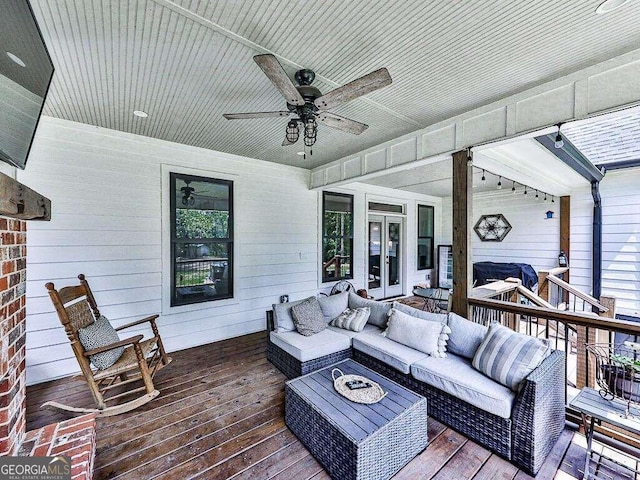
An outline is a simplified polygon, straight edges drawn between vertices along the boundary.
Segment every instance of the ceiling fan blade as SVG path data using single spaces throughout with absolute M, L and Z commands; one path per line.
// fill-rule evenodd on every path
M 257 55 L 253 57 L 254 60 L 281 93 L 289 104 L 301 106 L 305 104 L 305 101 L 274 55 L 268 54 L 264 54 L 262 55 Z
M 270 112 L 259 112 L 241 113 L 237 113 L 223 114 L 223 117 L 229 120 L 246 119 L 268 118 L 273 117 L 286 117 L 291 115 L 292 113 L 288 111 L 274 111 Z
M 327 110 L 343 104 L 391 84 L 392 80 L 388 71 L 386 68 L 381 68 L 333 90 L 322 96 L 315 99 L 314 103 L 320 110 Z
M 328 112 L 320 112 L 317 117 L 320 122 L 326 124 L 327 126 L 357 135 L 363 133 L 368 127 L 368 125 Z

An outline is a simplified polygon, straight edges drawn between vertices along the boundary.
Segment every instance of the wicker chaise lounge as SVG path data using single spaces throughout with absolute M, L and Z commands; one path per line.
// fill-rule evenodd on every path
M 294 332 L 277 333 L 278 321 L 270 312 L 268 316 L 270 335 L 267 351 L 267 358 L 289 378 L 294 378 L 347 358 L 351 358 L 416 392 L 428 398 L 429 415 L 507 459 L 530 474 L 536 474 L 562 432 L 565 422 L 564 352 L 554 351 L 534 370 L 525 379 L 516 393 L 478 372 L 472 367 L 470 357 L 453 353 L 455 348 L 469 340 L 460 336 L 460 327 L 466 330 L 468 321 L 457 316 L 458 328 L 454 328 L 449 340 L 450 348 L 446 358 L 435 359 L 380 335 L 381 326 L 369 325 L 361 333 L 343 332 L 330 326 L 324 338 L 304 337 Z M 414 316 L 430 315 L 400 304 L 384 304 L 358 298 L 352 294 L 349 298 L 349 308 L 369 302 L 376 311 L 373 322 L 379 324 L 381 315 L 392 308 L 401 309 Z M 436 365 L 435 374 L 429 376 L 428 364 Z M 442 322 L 453 322 L 452 316 L 442 315 Z M 433 375 L 443 377 L 432 380 Z

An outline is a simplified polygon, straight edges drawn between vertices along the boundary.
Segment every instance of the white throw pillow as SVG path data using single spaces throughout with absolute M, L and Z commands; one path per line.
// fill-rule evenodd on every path
M 446 357 L 446 346 L 450 331 L 449 327 L 444 323 L 428 321 L 408 315 L 396 309 L 391 309 L 389 315 L 388 326 L 383 335 L 390 339 L 406 346 L 410 347 L 434 357 L 442 358 Z
M 319 296 L 318 299 L 326 324 L 330 322 L 336 318 L 348 308 L 348 302 L 349 296 L 348 292 L 343 292 L 338 294 L 327 296 Z

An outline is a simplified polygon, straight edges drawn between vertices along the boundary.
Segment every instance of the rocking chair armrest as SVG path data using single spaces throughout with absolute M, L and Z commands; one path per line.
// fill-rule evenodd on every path
M 92 355 L 98 354 L 104 352 L 131 344 L 134 344 L 139 342 L 145 337 L 141 334 L 133 337 L 128 338 L 115 343 L 94 349 L 84 352 L 84 356 L 88 357 Z
M 148 322 L 152 322 L 152 323 L 160 316 L 156 314 L 157 315 L 152 315 L 144 318 L 115 328 L 116 331 L 122 330 L 134 326 L 144 323 Z

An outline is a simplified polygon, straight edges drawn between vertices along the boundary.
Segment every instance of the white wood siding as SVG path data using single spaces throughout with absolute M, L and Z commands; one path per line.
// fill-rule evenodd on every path
M 557 259 L 559 252 L 559 199 L 552 203 L 550 196 L 545 203 L 542 195 L 539 201 L 535 201 L 535 191 L 530 191 L 526 197 L 521 190 L 515 194 L 507 187 L 500 192 L 474 194 L 472 228 L 482 215 L 503 214 L 511 225 L 512 229 L 502 242 L 483 242 L 473 230 L 471 234 L 473 249 L 473 262 L 485 261 L 525 263 L 531 264 L 536 271 L 557 266 Z M 452 244 L 452 198 L 448 197 L 443 199 L 442 244 Z M 546 219 L 547 210 L 555 211 L 554 218 Z
M 603 265 L 602 294 L 617 297 L 617 313 L 631 316 L 640 317 L 640 168 L 608 172 L 600 184 L 603 209 Z M 527 199 L 520 193 L 513 196 L 509 190 L 496 194 L 474 196 L 474 224 L 482 214 L 503 213 L 514 227 L 502 243 L 480 242 L 477 234 L 473 233 L 473 261 L 509 261 L 530 263 L 537 270 L 556 266 L 559 249 L 559 202 L 536 202 L 531 198 Z M 572 285 L 587 293 L 592 293 L 591 284 L 593 201 L 589 185 L 585 183 L 585 187 L 571 192 L 571 227 L 570 280 Z M 442 200 L 442 243 L 452 243 L 452 197 L 447 197 Z M 554 210 L 556 219 L 548 220 L 544 219 L 546 210 Z
M 19 180 L 52 200 L 52 222 L 30 222 L 28 226 L 27 313 L 27 381 L 31 384 L 70 374 L 79 369 L 44 286 L 48 280 L 60 287 L 74 283 L 79 272 L 87 275 L 102 311 L 116 325 L 150 314 L 162 312 L 162 286 L 169 259 L 163 259 L 163 224 L 161 188 L 164 164 L 177 171 L 197 169 L 203 175 L 233 178 L 235 189 L 236 264 L 235 299 L 178 308 L 162 315 L 158 322 L 166 347 L 172 351 L 262 330 L 265 326 L 265 311 L 285 292 L 293 301 L 317 293 L 317 193 L 309 190 L 309 171 L 167 142 L 66 121 L 43 117 L 26 170 L 18 175 Z
M 511 231 L 507 235 L 502 242 L 482 242 L 476 233 L 472 231 L 473 247 L 473 262 L 488 261 L 518 263 L 529 263 L 537 271 L 557 266 L 557 259 L 559 252 L 559 216 L 559 200 L 552 204 L 550 196 L 545 203 L 542 195 L 538 201 L 535 200 L 535 191 L 531 191 L 525 196 L 522 192 L 513 194 L 510 188 L 506 188 L 499 193 L 479 194 L 474 196 L 473 217 L 473 227 L 482 215 L 503 214 L 512 227 Z M 555 211 L 554 218 L 546 219 L 547 210 Z
M 617 313 L 631 316 L 640 317 L 640 168 L 608 172 L 601 182 L 600 188 L 603 210 L 603 263 L 602 294 L 616 296 Z M 572 194 L 571 243 L 571 283 L 586 292 L 591 293 L 592 229 L 592 218 L 593 202 L 589 187 Z

